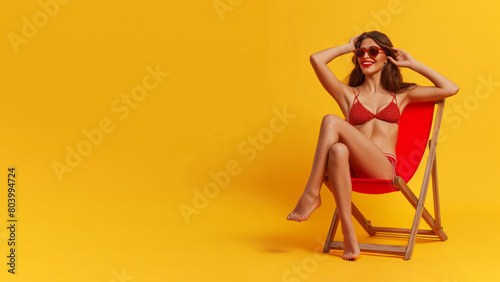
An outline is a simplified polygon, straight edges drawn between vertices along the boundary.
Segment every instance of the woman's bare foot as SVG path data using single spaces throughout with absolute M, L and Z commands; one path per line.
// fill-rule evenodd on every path
M 300 198 L 295 208 L 287 217 L 288 220 L 290 220 L 299 222 L 307 220 L 314 210 L 321 205 L 320 195 L 312 195 L 305 192 Z
M 347 232 L 344 234 L 343 245 L 343 259 L 346 260 L 350 260 L 355 261 L 358 257 L 360 253 L 360 251 L 354 231 L 354 230 Z

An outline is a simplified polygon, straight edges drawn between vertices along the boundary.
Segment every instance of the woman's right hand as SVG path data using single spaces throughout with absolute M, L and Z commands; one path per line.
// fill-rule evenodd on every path
M 351 50 L 349 51 L 351 52 L 355 50 L 356 48 L 355 46 L 356 42 L 360 35 L 357 35 L 351 38 L 350 39 L 348 44 Z

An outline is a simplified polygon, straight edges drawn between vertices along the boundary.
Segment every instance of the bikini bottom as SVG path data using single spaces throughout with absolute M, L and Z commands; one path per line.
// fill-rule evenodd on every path
M 393 170 L 393 179 L 396 175 L 397 160 L 396 157 L 393 155 L 388 153 L 384 153 L 389 160 L 391 164 L 392 164 L 394 169 Z

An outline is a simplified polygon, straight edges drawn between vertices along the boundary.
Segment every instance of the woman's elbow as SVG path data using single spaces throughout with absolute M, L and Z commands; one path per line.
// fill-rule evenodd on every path
M 317 64 L 317 60 L 316 59 L 315 54 L 311 54 L 309 60 L 310 58 L 310 63 L 313 65 Z

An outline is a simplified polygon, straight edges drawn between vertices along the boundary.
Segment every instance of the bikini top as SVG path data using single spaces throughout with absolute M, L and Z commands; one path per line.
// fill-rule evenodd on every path
M 400 115 L 400 111 L 397 105 L 396 95 L 392 94 L 393 98 L 391 102 L 383 109 L 377 113 L 374 114 L 364 107 L 360 102 L 358 98 L 359 94 L 359 88 L 357 95 L 354 87 L 353 90 L 355 97 L 353 101 L 353 104 L 350 110 L 348 122 L 352 125 L 360 125 L 365 123 L 375 118 L 391 123 L 399 123 Z

